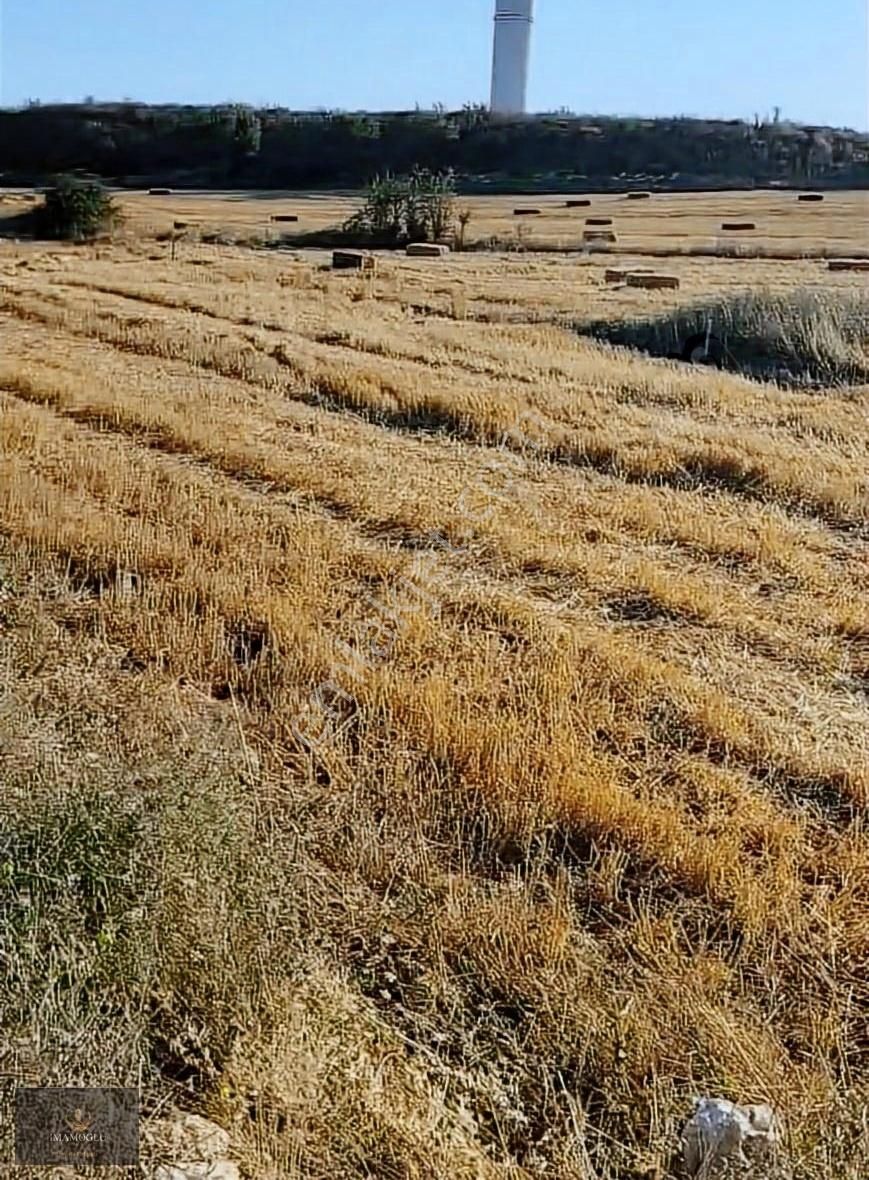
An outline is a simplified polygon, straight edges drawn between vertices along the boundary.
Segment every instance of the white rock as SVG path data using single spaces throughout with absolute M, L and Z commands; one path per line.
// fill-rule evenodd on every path
M 213 1162 L 188 1163 L 173 1165 L 161 1165 L 155 1171 L 155 1180 L 241 1180 L 238 1165 L 230 1160 L 220 1160 Z
M 683 1130 L 682 1139 L 683 1162 L 688 1176 L 700 1180 L 713 1180 L 724 1173 L 728 1164 L 734 1163 L 744 1168 L 770 1159 L 780 1141 L 774 1113 L 767 1104 L 740 1106 L 725 1099 L 702 1098 L 697 1100 L 694 1113 Z
M 230 1136 L 223 1128 L 203 1117 L 189 1113 L 178 1112 L 148 1128 L 148 1135 L 159 1147 L 162 1155 L 178 1161 L 196 1161 L 197 1168 L 201 1163 L 210 1163 L 223 1159 L 229 1151 Z M 185 1162 L 174 1166 L 187 1167 Z

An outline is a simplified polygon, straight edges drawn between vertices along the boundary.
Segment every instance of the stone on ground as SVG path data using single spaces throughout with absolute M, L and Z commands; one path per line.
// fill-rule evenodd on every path
M 779 1141 L 775 1115 L 767 1104 L 740 1106 L 721 1098 L 703 1098 L 697 1100 L 694 1113 L 684 1128 L 682 1136 L 682 1154 L 686 1175 L 694 1180 L 716 1180 L 732 1174 L 732 1168 L 752 1169 L 750 1175 L 769 1177 L 768 1166 L 773 1160 Z

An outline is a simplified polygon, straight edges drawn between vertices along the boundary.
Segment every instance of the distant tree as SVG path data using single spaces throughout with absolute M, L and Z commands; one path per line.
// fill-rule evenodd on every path
M 246 155 L 255 155 L 260 151 L 262 142 L 262 121 L 252 108 L 238 105 L 235 109 L 234 130 L 234 139 L 239 151 Z
M 483 104 L 475 104 L 467 103 L 463 105 L 462 110 L 459 116 L 459 126 L 462 131 L 468 132 L 489 122 L 489 109 Z

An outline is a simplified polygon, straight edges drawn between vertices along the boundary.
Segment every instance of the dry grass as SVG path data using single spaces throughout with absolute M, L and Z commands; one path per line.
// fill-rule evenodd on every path
M 720 352 L 718 362 L 724 367 L 756 377 L 805 388 L 847 387 L 869 382 L 869 291 L 835 292 L 814 290 L 777 295 L 758 290 L 724 300 L 705 301 L 661 315 L 652 314 L 638 320 L 590 325 L 586 330 L 600 339 L 642 349 L 658 356 L 682 355 L 687 342 L 711 338 Z M 628 286 L 656 285 L 658 275 L 627 275 Z
M 670 1175 L 670 1157 L 695 1092 L 774 1102 L 787 1121 L 790 1180 L 859 1179 L 867 1173 L 869 792 L 868 387 L 800 392 L 643 357 L 576 339 L 577 317 L 618 318 L 749 287 L 857 291 L 863 279 L 814 264 L 677 259 L 680 293 L 611 289 L 603 260 L 467 254 L 430 263 L 389 257 L 369 279 L 327 271 L 327 254 L 282 255 L 189 242 L 172 264 L 163 246 L 130 241 L 79 249 L 0 244 L 0 655 L 0 738 L 4 1100 L 14 1079 L 141 1083 L 149 1113 L 171 1098 L 227 1125 L 246 1176 L 609 1180 Z M 130 198 L 134 215 L 202 220 L 233 202 Z M 789 235 L 805 222 L 839 233 L 846 196 L 810 209 L 788 201 Z M 757 215 L 758 198 L 708 199 L 702 216 Z M 620 205 L 617 220 L 653 216 L 656 198 Z M 297 207 L 264 200 L 264 217 Z

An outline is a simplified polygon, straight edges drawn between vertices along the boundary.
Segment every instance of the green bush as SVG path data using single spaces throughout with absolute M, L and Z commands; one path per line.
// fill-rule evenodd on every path
M 46 191 L 43 206 L 36 211 L 36 226 L 38 236 L 52 239 L 74 241 L 88 241 L 110 230 L 117 220 L 117 213 L 111 197 L 99 181 L 71 176 L 63 176 L 56 179 L 54 186 Z
M 455 213 L 455 179 L 452 171 L 437 173 L 416 166 L 408 177 L 395 177 L 389 174 L 376 177 L 369 185 L 364 206 L 343 225 L 343 232 L 363 244 L 385 248 L 402 246 L 412 241 L 435 241 L 451 233 L 454 227 Z

